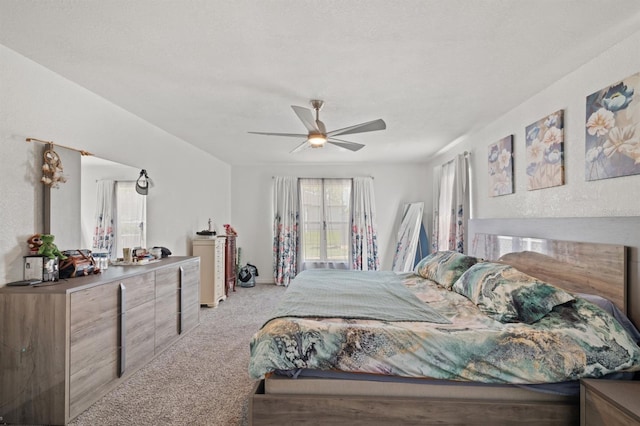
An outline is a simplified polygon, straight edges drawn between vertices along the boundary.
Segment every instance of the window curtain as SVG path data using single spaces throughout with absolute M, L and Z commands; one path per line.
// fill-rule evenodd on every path
M 351 220 L 351 257 L 352 269 L 357 270 L 379 270 L 380 264 L 378 253 L 376 221 L 375 200 L 373 186 L 373 178 L 369 177 L 359 177 L 353 179 L 353 196 Z
M 274 280 L 276 285 L 288 286 L 290 282 L 297 274 L 297 262 L 299 237 L 298 233 L 299 225 L 299 206 L 298 197 L 297 178 L 293 177 L 275 177 L 273 196 L 273 232 Z
M 110 258 L 112 254 L 115 234 L 114 201 L 114 194 L 115 182 L 112 180 L 102 180 L 97 182 L 97 197 L 96 206 L 95 225 L 92 246 L 92 251 L 97 252 L 107 252 Z
M 470 153 L 458 154 L 454 159 L 435 170 L 434 183 L 433 220 L 432 252 L 448 250 L 465 253 L 465 231 L 469 213 L 469 189 L 468 181 L 469 159 Z

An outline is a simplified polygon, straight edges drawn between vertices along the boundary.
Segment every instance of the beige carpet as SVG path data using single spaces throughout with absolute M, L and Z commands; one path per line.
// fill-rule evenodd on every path
M 263 323 L 284 292 L 285 288 L 266 284 L 258 284 L 252 288 L 237 287 L 237 291 L 216 308 L 201 308 L 200 325 L 117 388 L 95 403 L 70 424 L 74 426 L 127 425 L 247 425 L 248 398 L 255 382 L 249 378 L 247 371 L 250 339 Z

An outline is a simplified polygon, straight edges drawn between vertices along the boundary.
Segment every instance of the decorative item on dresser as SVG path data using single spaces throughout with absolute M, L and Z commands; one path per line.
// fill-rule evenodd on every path
M 225 257 L 225 295 L 228 296 L 229 288 L 234 292 L 236 291 L 235 287 L 236 283 L 237 270 L 236 251 L 236 235 L 232 234 L 226 234 Z
M 82 277 L 48 286 L 0 287 L 0 341 L 3 349 L 0 358 L 0 418 L 10 424 L 42 424 L 61 425 L 66 424 L 181 337 L 185 333 L 199 324 L 199 259 L 190 257 L 171 257 L 154 264 L 134 267 L 113 266 L 101 274 Z
M 226 300 L 225 289 L 226 278 L 225 269 L 226 265 L 225 260 L 225 248 L 226 236 L 216 236 L 198 239 L 194 239 L 192 244 L 193 250 L 193 256 L 200 256 L 200 304 L 212 307 L 217 307 L 220 301 Z
M 48 141 L 35 138 L 26 138 L 26 142 L 36 142 L 48 145 L 43 155 L 44 159 L 42 167 L 43 175 L 41 179 L 41 182 L 53 188 L 58 188 L 60 183 L 64 183 L 67 181 L 67 177 L 63 173 L 64 169 L 60 157 L 56 151 L 55 153 L 54 146 L 56 145 L 63 148 L 79 152 L 83 156 L 89 156 L 94 155 L 89 152 L 84 150 L 73 148 L 55 143 L 52 141 Z

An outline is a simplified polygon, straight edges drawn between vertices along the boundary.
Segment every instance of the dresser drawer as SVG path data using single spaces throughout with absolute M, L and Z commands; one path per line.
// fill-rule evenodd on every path
M 118 338 L 119 332 L 118 307 L 119 283 L 114 282 L 75 292 L 70 297 L 70 335 L 69 358 L 69 415 L 74 417 L 83 411 L 108 389 L 118 378 Z
M 155 305 L 153 300 L 150 301 L 127 310 L 126 317 L 126 327 L 125 350 L 126 355 L 125 370 L 125 374 L 134 371 L 147 362 L 154 356 L 155 350 Z
M 133 308 L 139 305 L 152 301 L 155 297 L 155 278 L 153 272 L 147 273 L 125 279 L 121 281 L 126 288 L 126 299 L 127 309 Z

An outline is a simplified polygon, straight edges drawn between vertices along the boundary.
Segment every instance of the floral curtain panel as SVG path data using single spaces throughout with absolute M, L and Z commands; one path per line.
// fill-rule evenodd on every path
M 92 251 L 107 253 L 111 257 L 114 242 L 115 230 L 113 213 L 114 211 L 114 194 L 115 182 L 112 180 L 102 180 L 97 183 L 97 194 L 96 209 L 95 224 L 92 247 Z
M 379 270 L 380 266 L 380 262 L 378 254 L 375 203 L 373 187 L 373 178 L 369 177 L 353 178 L 353 193 L 351 247 L 352 270 Z
M 275 284 L 287 286 L 297 273 L 297 262 L 299 238 L 298 232 L 299 222 L 298 179 L 295 177 L 275 177 L 273 196 L 274 219 L 273 228 L 274 236 L 273 245 L 274 267 L 273 271 Z
M 441 166 L 436 172 L 434 179 L 433 225 L 432 252 L 446 250 L 457 251 L 461 253 L 465 252 L 465 230 L 469 215 L 468 162 L 470 153 L 456 155 L 455 159 Z

